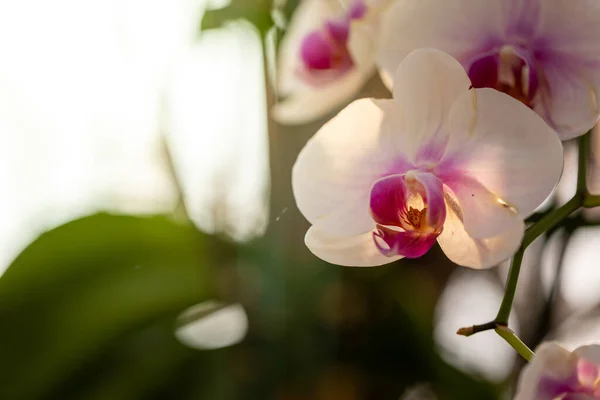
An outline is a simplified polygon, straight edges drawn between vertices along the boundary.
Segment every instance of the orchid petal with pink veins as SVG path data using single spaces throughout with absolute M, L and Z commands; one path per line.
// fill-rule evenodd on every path
M 432 247 L 436 239 L 449 258 L 458 264 L 474 268 L 490 267 L 510 257 L 520 245 L 524 230 L 520 207 L 527 212 L 534 201 L 543 201 L 560 177 L 562 161 L 562 147 L 558 138 L 533 111 L 506 95 L 485 89 L 471 89 L 466 74 L 458 62 L 448 55 L 434 49 L 420 49 L 407 56 L 396 72 L 395 98 L 391 100 L 359 100 L 351 104 L 316 133 L 300 154 L 293 170 L 292 185 L 299 209 L 313 225 L 306 237 L 306 244 L 313 253 L 328 262 L 356 266 L 380 265 L 404 257 L 420 257 Z M 520 174 L 531 180 L 520 188 Z M 547 168 L 545 174 L 539 174 L 538 163 Z M 541 180 L 543 197 L 535 179 Z M 526 157 L 523 150 L 515 146 L 526 146 Z M 507 112 L 502 119 L 498 113 Z M 507 160 L 515 165 L 506 166 Z

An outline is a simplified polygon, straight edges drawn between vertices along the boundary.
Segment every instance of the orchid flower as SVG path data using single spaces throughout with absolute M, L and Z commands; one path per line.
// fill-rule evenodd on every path
M 521 375 L 515 400 L 552 400 L 556 399 L 571 400 L 591 400 L 600 399 L 600 345 L 591 345 L 580 347 L 573 352 L 567 350 L 555 343 L 543 343 L 537 350 L 532 362 L 526 366 Z
M 273 107 L 273 117 L 281 123 L 295 124 L 304 123 L 326 115 L 352 98 L 375 72 L 375 60 L 381 13 L 386 7 L 387 0 L 303 0 L 294 14 L 281 45 L 278 70 L 278 85 L 280 94 L 286 98 Z
M 451 56 L 434 49 L 419 49 L 407 56 L 395 72 L 393 100 L 360 99 L 352 103 L 321 128 L 300 153 L 293 169 L 292 178 L 293 191 L 300 211 L 312 225 L 305 237 L 306 244 L 315 255 L 331 263 L 349 266 L 373 266 L 388 263 L 403 257 L 414 258 L 423 255 L 438 241 L 445 254 L 457 264 L 475 268 L 490 267 L 511 256 L 519 246 L 524 230 L 523 218 L 529 214 L 549 195 L 559 178 L 562 168 L 562 146 L 557 136 L 538 115 L 521 103 L 493 89 L 472 89 L 470 80 L 461 65 Z
M 439 49 L 455 57 L 468 72 L 474 87 L 490 87 L 504 92 L 523 102 L 537 112 L 564 140 L 581 135 L 593 127 L 600 114 L 598 95 L 600 78 L 600 2 L 593 0 L 458 0 L 448 1 L 426 0 L 405 0 L 396 3 L 386 12 L 379 50 L 378 61 L 384 71 L 393 72 L 405 56 L 417 48 L 428 47 Z

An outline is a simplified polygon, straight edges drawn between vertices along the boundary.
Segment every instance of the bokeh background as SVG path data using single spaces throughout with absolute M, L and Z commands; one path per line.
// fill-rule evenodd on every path
M 0 0 L 0 387 L 1 399 L 275 399 L 279 400 L 386 399 L 509 399 L 523 362 L 493 331 L 466 338 L 455 335 L 457 328 L 492 319 L 500 303 L 507 266 L 477 272 L 452 265 L 437 247 L 419 260 L 401 261 L 381 268 L 345 268 L 321 262 L 304 247 L 303 237 L 308 225 L 297 209 L 291 192 L 290 171 L 299 150 L 327 119 L 296 127 L 278 125 L 269 118 L 269 108 L 277 99 L 273 76 L 277 46 L 297 2 L 260 0 L 54 0 Z M 600 337 L 600 233 L 595 213 L 577 214 L 528 249 L 511 324 L 530 347 L 552 337 L 571 347 Z M 565 175 L 558 189 L 531 219 L 566 201 L 574 190 L 577 143 L 567 143 Z M 598 142 L 594 136 L 590 187 L 600 189 Z M 390 95 L 375 76 L 357 97 Z

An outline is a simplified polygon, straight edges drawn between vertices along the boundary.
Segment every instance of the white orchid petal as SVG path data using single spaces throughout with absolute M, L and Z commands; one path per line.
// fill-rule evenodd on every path
M 545 399 L 540 399 L 538 395 L 540 379 L 544 376 L 549 376 L 558 379 L 567 379 L 572 374 L 575 367 L 576 359 L 568 350 L 557 344 L 552 342 L 547 342 L 539 346 L 532 361 L 524 369 L 519 380 L 515 400 L 547 400 Z
M 500 37 L 504 29 L 503 22 L 507 11 L 503 5 L 504 1 L 478 0 L 454 0 L 450 1 L 428 0 L 405 0 L 395 2 L 386 13 L 384 18 L 378 57 L 378 64 L 389 74 L 393 74 L 404 58 L 415 49 L 424 48 L 435 48 L 446 52 L 461 60 L 480 48 L 484 47 L 488 36 Z
M 582 346 L 576 349 L 574 352 L 578 357 L 592 362 L 600 365 L 600 344 L 590 344 L 588 345 Z
M 510 220 L 510 227 L 501 234 L 494 237 L 482 239 L 474 239 L 467 232 L 459 215 L 461 209 L 450 199 L 448 199 L 451 205 L 447 207 L 446 221 L 442 232 L 438 239 L 438 243 L 448 258 L 455 263 L 459 265 L 476 269 L 490 268 L 511 257 L 516 251 L 520 245 L 524 232 L 524 223 L 520 218 L 513 216 Z
M 299 57 L 301 45 L 306 35 L 315 30 L 320 29 L 327 19 L 338 17 L 343 11 L 343 7 L 335 0 L 302 0 L 296 9 L 294 13 L 281 43 L 278 61 L 278 89 L 281 95 L 285 96 L 290 95 L 298 90 L 306 89 L 306 85 L 299 77 L 297 73 L 298 67 L 300 62 Z
M 403 135 L 409 138 L 405 142 L 408 147 L 406 151 L 416 159 L 422 156 L 428 161 L 429 155 L 419 155 L 425 149 L 433 146 L 442 152 L 447 139 L 448 131 L 442 128 L 446 123 L 452 104 L 462 95 L 468 92 L 471 83 L 463 68 L 454 58 L 440 51 L 432 49 L 419 49 L 409 54 L 403 61 L 395 72 L 393 88 L 394 99 L 399 105 L 399 111 L 398 120 L 401 125 L 396 128 L 395 135 Z
M 501 234 L 514 225 L 513 219 L 518 215 L 514 209 L 495 194 L 491 192 L 477 180 L 467 175 L 461 175 L 450 181 L 444 181 L 451 188 L 459 203 L 462 210 L 464 227 L 467 233 L 474 238 L 490 238 Z
M 600 100 L 598 90 L 600 86 L 600 61 L 598 62 L 595 70 L 588 74 L 583 74 L 580 70 L 568 68 L 569 60 L 561 65 L 556 65 L 549 63 L 543 66 L 544 74 L 548 86 L 541 88 L 538 95 L 539 101 L 535 104 L 534 108 L 557 132 L 562 140 L 570 139 L 584 134 L 595 125 L 600 115 Z
M 378 178 L 384 174 L 394 155 L 381 148 L 379 140 L 379 130 L 383 114 L 382 110 L 370 99 L 362 99 L 352 103 L 319 130 L 309 141 L 299 155 L 292 172 L 292 185 L 298 208 L 311 224 L 331 234 L 346 235 L 360 234 L 372 230 L 375 224 L 369 213 L 369 199 L 371 187 Z
M 362 267 L 378 266 L 390 263 L 402 258 L 402 256 L 387 257 L 382 254 L 375 245 L 372 232 L 369 232 L 354 236 L 341 236 L 331 235 L 313 226 L 308 231 L 305 238 L 305 242 L 307 246 L 315 255 L 323 260 L 336 265 Z
M 476 89 L 462 97 L 455 103 L 451 112 L 449 128 L 451 135 L 447 152 L 439 167 L 442 171 L 447 164 L 462 170 L 476 179 L 510 206 L 515 207 L 521 217 L 525 217 L 544 201 L 556 184 L 562 172 L 563 162 L 562 144 L 556 135 L 538 115 L 521 103 L 506 95 L 492 89 Z
M 597 39 L 600 35 L 600 7 L 595 0 L 579 0 L 575 6 L 570 0 L 511 0 L 460 0 L 440 2 L 435 0 L 405 0 L 396 2 L 386 15 L 382 29 L 381 42 L 377 58 L 380 66 L 390 74 L 413 49 L 428 47 L 440 49 L 452 55 L 469 71 L 475 61 L 500 56 L 503 50 L 513 51 L 518 58 L 526 63 L 529 83 L 535 82 L 525 90 L 519 85 L 506 90 L 527 103 L 552 126 L 563 140 L 581 135 L 593 126 L 600 114 L 600 44 Z M 483 87 L 500 87 L 497 77 L 488 76 L 489 80 Z M 509 81 L 515 82 L 513 71 L 509 71 Z M 499 64 L 500 70 L 506 72 L 506 65 Z
M 348 48 L 355 64 L 360 69 L 374 69 L 376 62 L 376 52 L 378 47 L 379 35 L 379 26 L 373 23 L 359 20 L 351 23 L 350 35 L 348 43 Z
M 571 1 L 559 0 L 540 1 L 541 16 L 537 34 L 544 37 L 549 44 L 548 49 L 549 53 L 538 67 L 543 71 L 548 87 L 540 93 L 539 103 L 535 105 L 535 110 L 553 125 L 563 141 L 580 135 L 592 128 L 600 113 L 599 105 L 600 71 L 600 43 L 597 39 L 600 35 L 600 8 L 597 2 L 588 0 L 580 2 L 575 8 Z
M 378 72 L 381 80 L 388 90 L 392 91 L 393 89 L 393 76 L 386 71 L 382 69 L 378 69 Z
M 372 69 L 368 71 L 353 69 L 335 81 L 321 88 L 313 87 L 304 87 L 291 94 L 282 101 L 274 105 L 272 112 L 273 118 L 280 123 L 291 124 L 302 124 L 325 116 L 341 107 L 355 96 L 369 78 L 373 73 Z

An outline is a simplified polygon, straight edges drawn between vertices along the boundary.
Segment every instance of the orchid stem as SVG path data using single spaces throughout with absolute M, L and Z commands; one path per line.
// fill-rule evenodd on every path
M 521 265 L 525 250 L 533 241 L 570 215 L 582 206 L 582 196 L 576 195 L 564 205 L 545 216 L 526 230 L 522 243 L 518 250 L 512 258 L 504 295 L 501 305 L 495 320 L 499 324 L 508 325 L 508 319 L 510 315 L 516 291 Z
M 585 208 L 592 208 L 599 207 L 600 205 L 600 195 L 595 195 L 588 194 L 584 197 L 583 206 Z
M 507 326 L 499 325 L 495 328 L 495 332 L 500 336 L 527 361 L 531 361 L 534 355 L 533 351 L 509 328 Z

